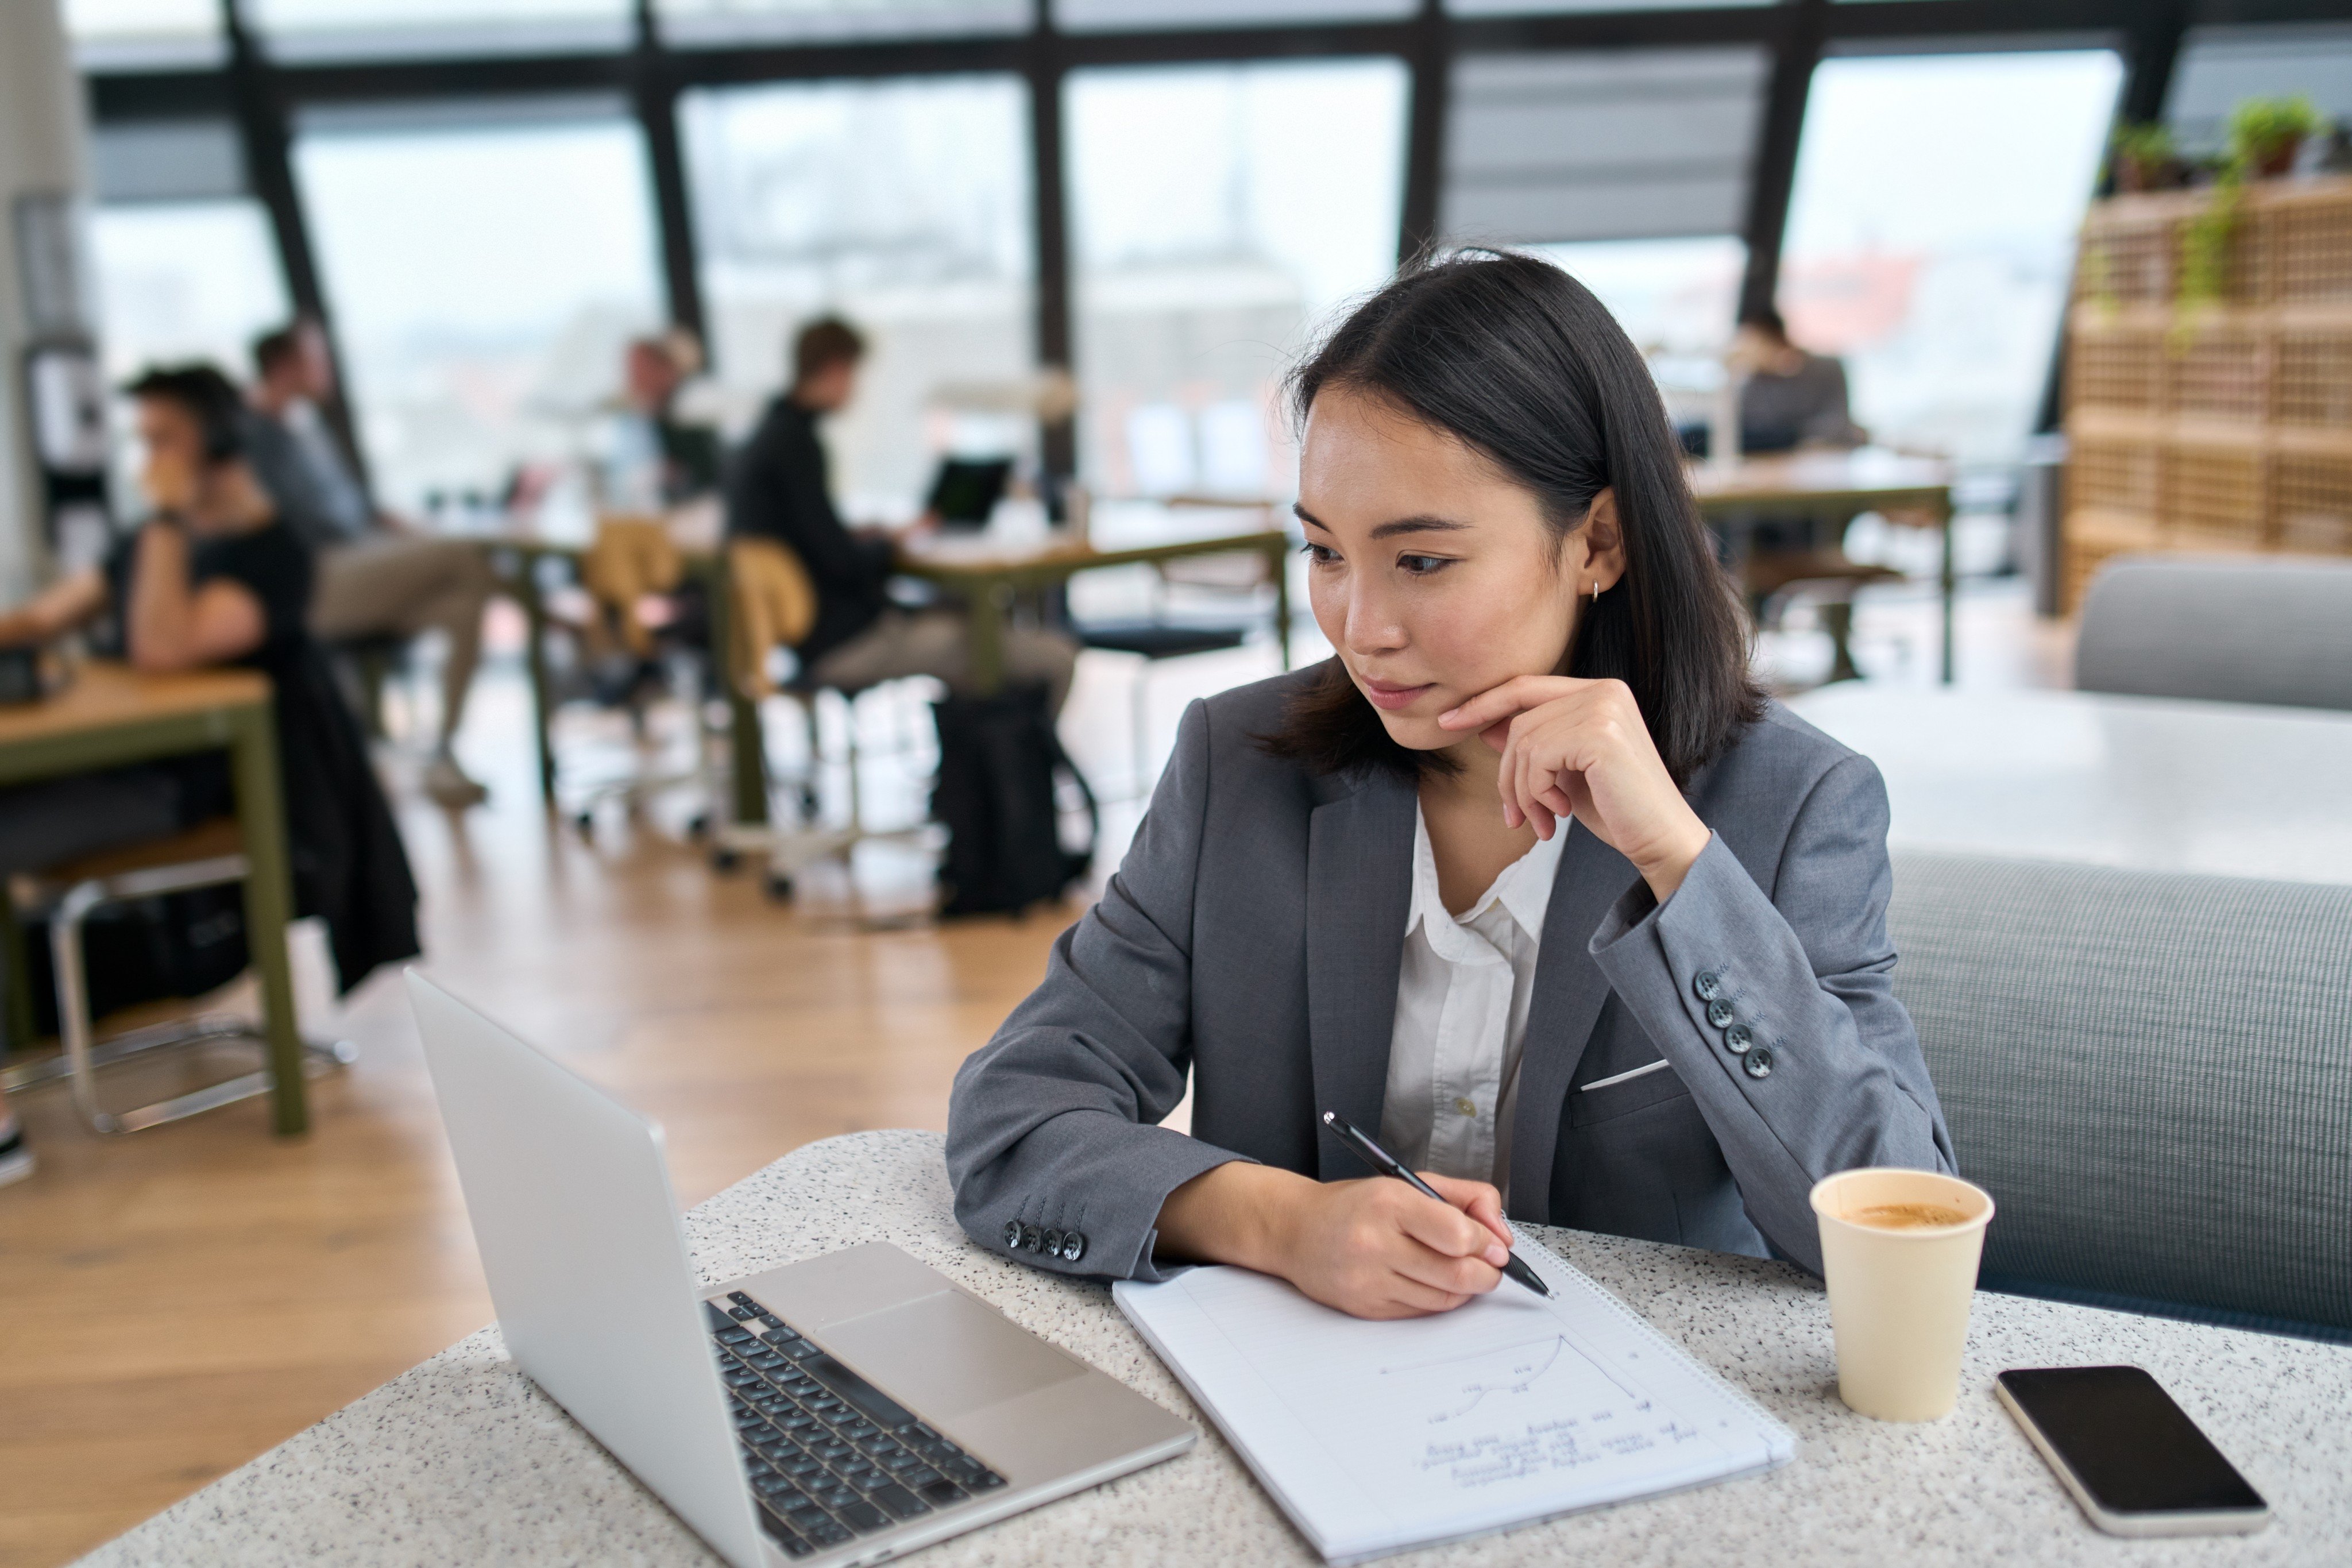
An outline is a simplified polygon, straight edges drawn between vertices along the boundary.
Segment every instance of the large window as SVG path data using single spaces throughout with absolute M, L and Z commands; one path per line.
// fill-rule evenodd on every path
M 1033 0 L 654 0 L 665 42 L 688 47 L 749 42 L 800 42 L 1025 31 L 1034 21 Z
M 2339 124 L 2352 119 L 2352 26 L 2197 28 L 2190 33 L 2181 49 L 2166 107 L 2166 117 L 2185 149 L 2201 154 L 2218 153 L 2224 148 L 2228 115 L 2237 101 L 2249 97 L 2302 94 Z
M 471 104 L 409 114 L 305 118 L 294 158 L 373 478 L 385 503 L 415 510 L 434 491 L 496 493 L 521 463 L 565 460 L 580 453 L 595 412 L 617 389 L 625 340 L 660 323 L 656 256 L 641 136 L 615 105 L 578 104 L 555 120 L 547 105 L 503 120 L 495 107 Z
M 1522 244 L 1718 236 L 1738 232 L 1745 216 L 1752 143 L 1768 59 L 1759 47 L 1738 47 L 1468 56 L 1453 67 L 1441 228 L 1452 241 Z
M 1101 31 L 1278 25 L 1309 22 L 1389 20 L 1411 16 L 1419 7 L 1418 0 L 1053 0 L 1055 23 L 1067 31 Z
M 289 310 L 278 255 L 263 211 L 247 197 L 100 205 L 94 212 L 92 234 L 105 365 L 110 381 L 120 384 L 149 365 L 202 360 L 213 362 L 233 377 L 244 378 L 249 342 L 259 333 L 285 321 Z
M 1347 298 L 1374 287 L 1393 268 L 1399 226 L 1407 78 L 1401 61 L 1370 61 L 1076 72 L 1066 99 L 1076 298 L 1077 360 L 1082 392 L 1081 469 L 1104 494 L 1283 495 L 1295 482 L 1295 456 L 1276 401 L 1279 379 L 1316 327 Z
M 221 27 L 220 0 L 64 0 L 62 15 L 77 64 L 86 70 L 129 70 L 201 68 L 218 65 L 226 58 Z
M 868 335 L 870 349 L 857 401 L 828 426 L 837 489 L 853 511 L 890 516 L 915 510 L 937 454 L 950 447 L 1034 444 L 1034 420 L 1004 416 L 1034 364 L 1033 212 L 1025 87 L 1013 77 L 950 78 L 698 91 L 683 100 L 681 117 L 716 371 L 740 423 L 787 380 L 791 340 L 801 324 L 823 311 L 843 313 Z
M 289 60 L 619 49 L 628 44 L 634 33 L 631 0 L 243 0 L 247 16 L 273 57 Z
M 2115 55 L 2099 50 L 1833 58 L 1819 67 L 1811 88 L 1780 283 L 1780 301 L 1796 339 L 1809 348 L 1846 358 L 1856 418 L 1881 441 L 1946 451 L 1966 461 L 2004 462 L 2015 459 L 2043 395 L 2077 234 L 2107 132 L 2121 72 Z
M 1699 238 L 1591 241 L 1531 247 L 1574 276 L 1610 310 L 1639 349 L 1649 356 L 1706 356 L 1719 353 L 1731 339 L 1747 248 L 1737 237 L 1718 236 Z

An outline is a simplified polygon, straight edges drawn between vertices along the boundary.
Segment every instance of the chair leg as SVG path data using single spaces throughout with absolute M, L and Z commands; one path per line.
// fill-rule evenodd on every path
M 1132 795 L 1139 800 L 1146 798 L 1150 793 L 1147 784 L 1149 751 L 1149 683 L 1152 664 L 1147 658 L 1139 665 L 1131 690 L 1131 710 L 1133 751 Z
M 94 1076 L 102 1060 L 117 1060 L 133 1050 L 100 1052 L 94 1048 L 81 931 L 89 914 L 110 898 L 106 883 L 90 880 L 70 889 L 56 908 L 51 925 L 52 961 L 57 981 L 59 1026 L 73 1102 L 84 1120 L 100 1134 L 125 1134 L 269 1092 L 271 1082 L 268 1068 L 221 1081 L 180 1096 L 116 1113 L 99 1104 Z M 207 1038 L 233 1037 L 230 1031 L 214 1030 L 143 1046 L 193 1044 Z M 266 1049 L 268 1041 L 256 1030 L 236 1031 Z M 349 1059 L 344 1051 L 335 1051 L 337 1059 Z
M 821 733 L 816 694 L 811 691 L 799 704 L 804 720 L 806 734 L 806 759 L 801 784 L 801 795 L 803 826 L 815 826 L 822 813 L 819 776 L 822 761 Z
M 864 835 L 857 703 L 856 697 L 844 693 L 845 729 L 845 759 L 846 767 L 849 801 L 849 831 L 854 837 Z
M 72 1099 L 81 1116 L 100 1132 L 115 1131 L 114 1119 L 98 1105 L 90 1055 L 91 1027 L 80 930 L 90 910 L 103 900 L 97 883 L 84 883 L 70 889 L 51 917 L 50 936 L 61 1042 L 68 1066 Z
M 1850 644 L 1853 610 L 1851 601 L 1834 600 L 1822 603 L 1819 606 L 1822 626 L 1832 642 L 1833 657 L 1832 668 L 1826 679 L 1831 682 L 1859 679 L 1861 673 L 1853 661 Z
M 5 1019 L 5 1040 L 0 1040 L 0 1062 L 11 1052 L 27 1049 L 33 1045 L 35 1033 L 26 935 L 13 893 L 0 889 L 0 984 L 5 984 L 5 996 L 0 996 L 0 1019 Z

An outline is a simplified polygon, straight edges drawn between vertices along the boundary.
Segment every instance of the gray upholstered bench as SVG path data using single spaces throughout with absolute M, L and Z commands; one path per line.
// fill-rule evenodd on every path
M 1895 988 L 1915 1017 L 1965 1175 L 1988 1188 L 1999 1205 L 1983 1266 L 1988 1288 L 2352 1341 L 2352 887 L 2283 883 L 1913 852 L 1896 853 L 1891 924 L 1900 955 Z

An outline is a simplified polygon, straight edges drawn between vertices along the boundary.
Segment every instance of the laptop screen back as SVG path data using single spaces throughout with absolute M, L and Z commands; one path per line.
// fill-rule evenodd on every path
M 731 1435 L 656 1127 L 411 969 L 405 977 L 506 1348 L 519 1366 L 737 1568 L 755 1568 L 766 1560 Z

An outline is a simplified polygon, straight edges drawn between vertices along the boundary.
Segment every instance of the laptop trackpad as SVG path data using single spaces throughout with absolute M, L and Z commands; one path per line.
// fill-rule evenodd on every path
M 919 1414 L 942 1421 L 1084 1374 L 1085 1365 L 1011 1323 L 992 1309 L 954 1289 L 946 1289 L 828 1326 L 821 1331 L 825 1347 Z

